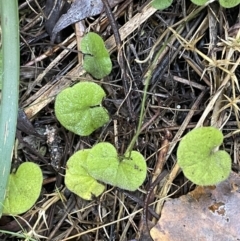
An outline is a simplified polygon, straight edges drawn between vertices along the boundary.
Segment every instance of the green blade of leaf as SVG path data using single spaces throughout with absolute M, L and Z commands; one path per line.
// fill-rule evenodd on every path
M 37 164 L 30 162 L 26 162 L 21 164 L 18 169 L 16 173 L 12 173 L 9 178 L 8 183 L 6 195 L 3 206 L 4 206 L 3 211 L 4 214 L 8 214 L 15 215 L 23 213 L 30 209 L 34 204 L 37 200 L 40 194 L 41 189 L 43 180 L 42 173 L 40 168 Z
M 237 6 L 239 3 L 240 5 L 240 0 L 219 0 L 221 6 L 225 8 L 231 8 Z
M 95 57 L 88 55 L 87 54 L 84 58 L 83 68 L 95 78 L 98 79 L 100 79 L 110 74 L 110 73 L 112 69 L 112 65 L 109 57 L 105 57 L 103 56 L 99 57 Z
M 127 153 L 125 154 L 125 158 L 122 160 L 120 160 L 120 164 L 118 170 L 116 178 L 116 184 L 119 188 L 126 189 L 132 191 L 134 191 L 142 184 L 146 177 L 146 174 L 147 168 L 145 159 L 139 152 L 135 151 L 131 151 L 131 153 Z
M 144 158 L 140 153 L 136 151 L 132 151 L 131 155 L 127 152 L 124 157 L 118 157 L 115 147 L 108 143 L 104 142 L 96 145 L 91 149 L 87 159 L 87 169 L 89 173 L 93 177 L 98 180 L 117 187 L 128 190 L 133 191 L 135 190 L 142 184 L 146 177 L 146 162 Z
M 193 3 L 199 6 L 201 6 L 207 3 L 209 1 L 207 0 L 191 0 Z
M 68 189 L 76 194 L 82 198 L 87 200 L 91 200 L 93 196 L 97 197 L 98 196 L 104 191 L 105 187 L 92 177 L 87 172 L 85 167 L 87 158 L 89 151 L 88 149 L 87 149 L 76 152 L 74 155 L 73 154 L 67 162 L 67 165 L 65 179 L 65 183 Z
M 89 32 L 91 33 L 86 34 L 83 38 L 81 42 L 81 51 L 85 54 L 83 66 L 85 70 L 89 73 L 95 78 L 100 79 L 106 76 L 111 73 L 112 67 L 112 63 L 108 52 L 106 48 L 105 47 L 104 42 L 100 36 L 98 34 Z
M 0 91 L 2 89 L 2 85 L 3 71 L 3 64 L 2 60 L 3 56 L 2 52 L 2 48 L 0 48 Z
M 116 185 L 116 179 L 118 168 L 119 163 L 118 161 L 117 152 L 115 148 L 112 144 L 105 142 L 104 142 L 96 144 L 94 147 L 92 147 L 87 160 L 87 164 L 86 166 L 89 173 L 93 177 L 98 180 L 114 186 Z
M 71 87 L 67 88 L 60 93 L 56 98 L 55 107 L 55 113 L 57 118 L 62 125 L 67 129 L 79 135 L 84 136 L 90 135 L 94 131 L 105 124 L 109 121 L 109 117 L 106 109 L 100 106 L 102 100 L 105 96 L 104 90 L 98 85 L 94 83 L 90 82 L 81 82 Z
M 81 43 L 81 50 L 84 54 L 91 55 L 97 57 L 105 57 L 109 56 L 109 54 L 106 48 L 105 48 L 103 39 L 97 34 L 92 32 L 90 32 L 84 36 Z
M 181 167 L 185 176 L 194 183 L 200 185 L 214 185 L 226 179 L 231 171 L 231 158 L 227 152 L 223 151 L 219 151 L 218 148 L 221 144 L 223 140 L 223 134 L 217 129 L 213 127 L 202 127 L 193 130 L 183 137 L 179 145 L 177 152 L 177 157 L 179 166 Z
M 173 0 L 155 0 L 152 2 L 152 6 L 157 9 L 159 10 L 163 10 L 167 8 L 172 5 Z

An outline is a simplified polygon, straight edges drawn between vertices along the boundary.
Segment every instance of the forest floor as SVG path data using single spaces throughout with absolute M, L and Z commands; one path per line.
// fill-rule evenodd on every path
M 71 25 L 62 30 L 57 43 L 52 43 L 44 25 L 46 18 L 44 13 L 46 1 L 40 0 L 19 1 L 21 66 L 19 106 L 31 122 L 28 128 L 18 130 L 18 146 L 14 152 L 14 165 L 18 166 L 22 162 L 31 161 L 40 165 L 44 178 L 41 195 L 32 209 L 16 218 L 8 217 L 2 218 L 0 229 L 11 232 L 0 234 L 0 240 L 49 240 L 53 241 L 76 240 L 90 241 L 95 240 L 118 240 L 122 241 L 139 240 L 152 240 L 149 231 L 158 221 L 167 198 L 179 198 L 193 190 L 196 186 L 186 179 L 176 164 L 176 154 L 179 141 L 188 131 L 201 126 L 214 126 L 224 133 L 224 142 L 221 148 L 227 151 L 232 157 L 232 170 L 237 173 L 240 169 L 239 148 L 239 98 L 240 58 L 239 54 L 240 18 L 239 6 L 231 9 L 221 8 L 217 1 L 201 8 L 187 0 L 174 1 L 170 8 L 160 11 L 155 9 L 145 0 L 128 0 L 119 2 L 112 10 L 122 42 L 120 47 L 115 41 L 112 22 L 104 13 L 84 19 L 80 24 Z M 70 156 L 80 149 L 89 148 L 102 141 L 107 141 L 115 146 L 119 154 L 123 155 L 137 131 L 142 109 L 141 131 L 136 141 L 133 149 L 139 151 L 146 158 L 147 168 L 147 177 L 138 190 L 131 192 L 107 185 L 103 194 L 88 201 L 81 198 L 67 189 L 64 183 L 66 163 Z M 64 89 L 85 80 L 97 83 L 105 90 L 106 94 L 103 104 L 110 114 L 110 122 L 87 137 L 78 136 L 67 130 L 57 121 L 54 110 L 55 96 Z M 95 79 L 84 71 L 82 65 L 83 54 L 78 51 L 77 42 L 81 41 L 81 34 L 91 31 L 97 33 L 103 38 L 109 51 L 113 66 L 111 73 L 100 80 Z M 143 106 L 143 92 L 148 92 Z M 158 181 L 154 182 L 161 173 L 164 173 Z M 77 38 L 75 32 L 80 34 Z

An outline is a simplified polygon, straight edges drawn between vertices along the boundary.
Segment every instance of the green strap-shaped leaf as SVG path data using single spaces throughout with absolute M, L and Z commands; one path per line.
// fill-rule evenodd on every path
M 3 57 L 2 52 L 2 48 L 0 48 L 0 91 L 2 89 L 2 85 L 3 73 L 3 64 L 2 59 Z

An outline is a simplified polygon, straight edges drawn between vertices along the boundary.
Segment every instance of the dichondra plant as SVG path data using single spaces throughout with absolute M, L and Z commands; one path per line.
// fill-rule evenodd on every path
M 70 190 L 76 194 L 84 199 L 89 200 L 91 200 L 93 196 L 98 196 L 104 191 L 105 187 L 105 186 L 101 184 L 88 173 L 86 166 L 87 158 L 90 150 L 89 149 L 85 149 L 83 150 L 77 151 L 74 155 L 73 154 L 67 162 L 65 179 L 65 183 L 69 190 Z
M 104 125 L 109 121 L 109 117 L 106 109 L 101 106 L 102 100 L 106 95 L 103 89 L 98 85 L 92 82 L 81 82 L 71 87 L 65 89 L 57 95 L 55 103 L 55 113 L 57 118 L 62 125 L 67 129 L 78 135 L 85 136 L 89 135 L 98 128 Z
M 173 0 L 155 0 L 152 2 L 152 6 L 157 9 L 162 10 L 167 8 L 172 5 Z M 225 8 L 231 8 L 237 6 L 240 2 L 240 0 L 219 0 L 220 5 Z M 201 6 L 211 1 L 208 0 L 190 0 L 195 4 Z
M 97 144 L 90 149 L 81 150 L 77 152 L 68 160 L 66 170 L 65 183 L 68 189 L 85 199 L 90 200 L 94 196 L 99 196 L 103 192 L 105 187 L 97 181 L 99 181 L 124 189 L 134 191 L 142 184 L 146 177 L 146 162 L 143 156 L 138 151 L 131 151 L 131 153 L 127 153 L 123 156 L 118 156 L 116 149 L 109 143 L 103 142 Z
M 219 150 L 219 146 L 223 143 L 223 136 L 222 132 L 217 129 L 213 127 L 202 127 L 193 130 L 184 136 L 180 142 L 177 152 L 177 158 L 179 166 L 181 167 L 185 176 L 195 184 L 204 186 L 209 185 L 214 185 L 224 180 L 229 176 L 231 169 L 231 158 L 229 154 L 225 151 Z
M 147 171 L 146 162 L 143 156 L 138 151 L 131 151 L 126 153 L 122 156 L 119 156 L 114 146 L 107 142 L 103 142 L 97 144 L 90 149 L 85 149 L 77 152 L 71 156 L 67 163 L 66 168 L 65 183 L 69 190 L 87 200 L 91 200 L 93 196 L 98 196 L 104 191 L 105 186 L 98 181 L 124 189 L 132 191 L 136 190 L 143 182 L 145 180 Z M 56 117 L 65 128 L 79 135 L 85 136 L 90 134 L 110 120 L 107 111 L 100 105 L 102 100 L 105 96 L 105 93 L 99 85 L 91 82 L 80 82 L 72 87 L 65 89 L 56 97 L 55 108 Z
M 111 72 L 112 68 L 112 63 L 108 52 L 101 37 L 98 34 L 90 32 L 84 36 L 81 42 L 81 50 L 85 55 L 84 57 L 83 68 L 95 78 L 100 79 L 106 76 Z
M 225 8 L 231 8 L 237 6 L 240 2 L 240 0 L 219 0 L 220 5 Z M 191 0 L 194 4 L 199 5 L 203 5 L 207 3 L 209 1 L 207 0 Z
M 16 215 L 25 212 L 31 208 L 39 197 L 42 185 L 43 180 L 42 173 L 40 168 L 37 164 L 30 162 L 23 162 L 19 167 L 16 173 L 12 173 L 9 177 L 8 184 L 6 192 L 6 196 L 3 205 L 3 214 L 7 214 Z
M 116 186 L 123 189 L 134 191 L 142 184 L 146 177 L 146 162 L 143 156 L 137 151 L 132 151 L 129 153 L 125 153 L 124 156 L 119 156 L 114 146 L 106 142 L 102 142 L 92 147 L 91 151 L 89 153 L 87 160 L 86 166 L 88 171 L 91 176 L 98 180 L 111 185 Z
M 142 184 L 146 177 L 147 168 L 145 159 L 138 151 L 129 151 L 122 156 L 119 156 L 114 146 L 107 142 L 103 142 L 95 145 L 90 149 L 79 150 L 67 160 L 66 168 L 65 183 L 68 189 L 86 200 L 91 200 L 93 196 L 98 196 L 104 191 L 105 187 L 102 183 L 109 184 L 127 190 L 134 191 Z M 101 106 L 102 100 L 106 95 L 103 89 L 98 85 L 92 82 L 81 82 L 71 87 L 67 88 L 57 95 L 55 103 L 55 114 L 60 123 L 67 129 L 79 135 L 84 136 L 90 135 L 94 131 L 105 124 L 110 120 L 106 109 Z M 89 33 L 82 39 L 81 46 L 81 50 L 84 55 L 84 61 L 83 66 L 86 71 L 90 73 L 93 77 L 98 79 L 102 78 L 110 73 L 112 68 L 112 64 L 107 50 L 101 37 L 94 33 Z

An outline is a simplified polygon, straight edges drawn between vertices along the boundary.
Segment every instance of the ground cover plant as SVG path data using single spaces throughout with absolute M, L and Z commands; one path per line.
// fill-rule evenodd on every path
M 159 10 L 153 7 L 156 1 L 135 0 L 127 1 L 96 0 L 92 6 L 89 1 L 77 0 L 71 5 L 67 1 L 35 0 L 19 0 L 20 58 L 19 110 L 16 137 L 12 154 L 12 175 L 17 175 L 21 163 L 32 163 L 41 169 L 43 181 L 31 205 L 17 216 L 5 215 L 0 220 L 0 240 L 7 240 L 149 240 L 151 236 L 150 230 L 158 221 L 164 211 L 164 203 L 167 197 L 169 203 L 179 203 L 178 198 L 193 196 L 191 202 L 195 205 L 209 195 L 207 186 L 196 194 L 196 184 L 200 185 L 217 184 L 209 189 L 216 198 L 223 191 L 225 199 L 201 208 L 212 213 L 218 207 L 227 206 L 230 199 L 232 207 L 236 207 L 239 193 L 236 188 L 238 182 L 234 175 L 239 175 L 239 83 L 239 41 L 240 37 L 239 24 L 239 6 L 236 1 L 232 6 L 225 5 L 227 1 L 205 1 L 198 5 L 189 0 L 171 1 Z M 207 156 L 209 160 L 202 158 L 200 166 L 207 174 L 202 174 L 197 164 L 192 163 L 192 152 L 196 152 L 202 144 L 203 155 L 198 153 L 197 159 Z M 191 203 L 184 202 L 189 209 L 181 209 L 183 215 L 192 214 Z M 94 45 L 88 42 L 94 34 Z M 217 209 L 212 217 L 222 212 Z M 202 216 L 197 213 L 197 220 L 202 220 Z M 172 223 L 173 219 L 160 222 Z M 101 47 L 95 51 L 95 43 Z M 86 83 L 91 85 L 91 90 L 86 87 Z M 196 133 L 203 128 L 205 133 Z M 214 172 L 219 166 L 221 171 Z M 179 215 L 175 212 L 168 216 Z M 207 141 L 203 141 L 203 136 L 207 137 Z M 229 226 L 223 230 L 231 230 Z M 153 230 L 159 230 L 157 225 Z
M 205 186 L 210 185 L 214 185 L 224 180 L 229 176 L 231 169 L 231 158 L 229 154 L 225 151 L 219 150 L 219 146 L 223 143 L 223 134 L 217 129 L 213 127 L 202 127 L 193 130 L 183 137 L 183 138 L 180 142 L 177 152 L 177 157 L 179 166 L 183 169 L 184 175 L 194 183 L 200 185 Z
M 66 177 L 65 182 L 67 187 L 81 197 L 88 200 L 92 199 L 92 196 L 99 196 L 104 190 L 104 186 L 97 182 L 100 181 L 124 189 L 134 191 L 142 184 L 146 177 L 146 162 L 144 158 L 139 152 L 130 150 L 122 156 L 119 156 L 114 146 L 107 142 L 100 142 L 90 149 L 82 150 L 76 153 L 70 158 L 66 164 Z M 65 128 L 77 134 L 84 136 L 89 135 L 98 128 L 101 127 L 109 121 L 109 117 L 107 112 L 102 106 L 97 106 L 105 95 L 104 90 L 96 84 L 91 82 L 80 82 L 73 87 L 65 89 L 56 96 L 55 109 L 56 117 Z M 105 64 L 105 60 L 103 63 L 99 63 L 97 67 L 101 68 Z M 90 69 L 91 75 L 95 75 L 95 69 Z M 91 46 L 90 39 L 88 39 Z
M 172 0 L 154 0 L 152 4 L 155 8 L 162 10 L 169 7 L 173 2 Z M 219 3 L 222 7 L 227 8 L 231 8 L 237 6 L 240 2 L 239 0 L 219 0 Z M 190 1 L 197 5 L 204 5 L 214 1 L 204 0 L 192 0 Z
M 100 106 L 103 98 L 106 94 L 102 88 L 96 84 L 91 82 L 84 82 L 76 84 L 72 87 L 67 88 L 60 93 L 56 96 L 55 109 L 56 117 L 64 127 L 78 135 L 85 136 L 89 135 L 98 128 L 106 124 L 109 120 L 109 116 L 106 109 Z
M 27 211 L 34 205 L 38 198 L 40 194 L 43 179 L 41 170 L 39 166 L 31 162 L 26 162 L 21 164 L 16 172 L 11 174 L 10 175 L 7 188 L 6 193 L 5 199 L 3 205 L 3 215 L 17 215 L 23 213 Z

